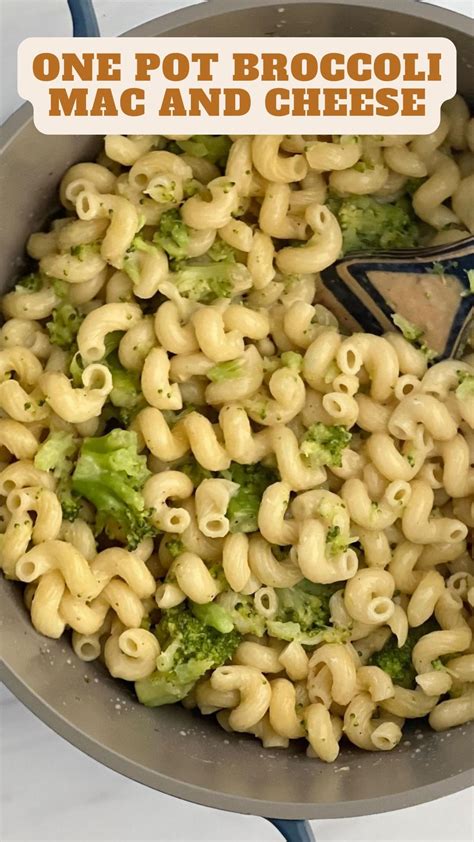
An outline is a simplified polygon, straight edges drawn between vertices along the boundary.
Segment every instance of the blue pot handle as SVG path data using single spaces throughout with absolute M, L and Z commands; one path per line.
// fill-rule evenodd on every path
M 308 821 L 304 820 L 289 820 L 268 818 L 267 820 L 273 824 L 279 831 L 283 837 L 288 842 L 316 842 L 312 829 Z
M 100 37 L 100 32 L 92 1 L 93 0 L 67 0 L 67 1 L 73 24 L 73 37 Z

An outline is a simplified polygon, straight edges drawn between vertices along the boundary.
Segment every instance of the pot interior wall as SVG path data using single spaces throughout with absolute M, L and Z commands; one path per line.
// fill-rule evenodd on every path
M 17 585 L 1 579 L 2 613 L 1 647 L 7 666 L 5 682 L 45 721 L 80 748 L 123 773 L 153 787 L 190 800 L 232 810 L 288 818 L 344 816 L 394 809 L 449 793 L 469 784 L 472 742 L 465 727 L 437 735 L 415 722 L 399 747 L 385 756 L 344 749 L 333 767 L 305 758 L 303 747 L 297 745 L 289 751 L 265 750 L 252 738 L 226 735 L 210 718 L 200 717 L 179 707 L 150 710 L 138 705 L 128 687 L 112 680 L 99 663 L 85 664 L 75 658 L 67 640 L 51 641 L 38 636 L 31 626 Z M 179 25 L 177 14 L 136 29 L 134 35 L 214 36 L 251 35 L 341 35 L 361 36 L 388 35 L 408 36 L 439 35 L 452 38 L 458 48 L 460 88 L 472 99 L 472 79 L 467 66 L 471 45 L 467 34 L 403 13 L 330 3 L 280 4 L 224 12 L 193 23 L 192 16 L 206 15 L 206 8 L 195 7 L 181 16 L 186 25 Z M 55 201 L 60 175 L 74 162 L 93 159 L 100 142 L 95 138 L 44 136 L 36 131 L 26 109 L 18 120 L 18 128 L 4 150 L 2 166 L 2 196 L 4 210 L 0 231 L 2 258 L 0 266 L 0 289 L 7 289 L 23 258 L 26 237 L 41 226 Z

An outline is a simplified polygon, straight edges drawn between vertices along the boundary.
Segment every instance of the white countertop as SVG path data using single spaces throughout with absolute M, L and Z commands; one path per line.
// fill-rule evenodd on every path
M 52 732 L 4 688 L 0 688 L 0 782 L 2 801 L 0 817 L 0 838 L 5 842 L 146 842 L 269 842 L 280 838 L 276 830 L 263 820 L 199 807 L 161 794 L 122 777 L 83 754 Z M 473 792 L 468 790 L 428 804 L 388 814 L 350 819 L 312 822 L 318 842 L 473 842 Z M 0 0 L 0 17 L 2 28 L 2 94 L 0 104 L 0 123 L 19 106 L 20 100 L 16 93 L 12 69 L 16 63 L 16 47 L 23 38 L 35 35 L 64 35 L 71 31 L 65 0 Z M 94 0 L 102 35 L 115 35 L 154 17 L 202 0 Z M 474 0 L 438 0 L 438 4 L 466 14 L 474 14 Z

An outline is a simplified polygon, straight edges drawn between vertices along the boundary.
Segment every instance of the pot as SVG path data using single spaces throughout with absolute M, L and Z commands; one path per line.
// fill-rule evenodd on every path
M 210 807 L 283 819 L 349 817 L 407 807 L 455 792 L 471 784 L 472 741 L 465 726 L 453 730 L 449 740 L 415 722 L 398 748 L 380 756 L 345 747 L 332 767 L 306 757 L 302 748 L 282 752 L 263 750 L 255 738 L 226 735 L 210 718 L 199 717 L 179 706 L 148 709 L 139 705 L 124 684 L 119 693 L 128 700 L 117 717 L 114 705 L 118 686 L 99 663 L 71 662 L 71 651 L 64 641 L 45 640 L 34 631 L 24 606 L 19 586 L 2 578 L 0 582 L 2 605 L 2 677 L 12 692 L 49 726 L 80 749 L 120 773 L 163 792 Z M 445 36 L 455 43 L 458 53 L 458 89 L 473 102 L 474 78 L 470 69 L 473 42 L 468 33 L 470 21 L 463 16 L 407 0 L 396 8 L 382 0 L 334 0 L 330 2 L 285 0 L 211 0 L 205 3 L 156 19 L 125 34 L 129 36 L 303 36 L 315 34 L 319 36 Z M 4 126 L 2 162 L 4 213 L 1 225 L 0 290 L 7 290 L 22 261 L 28 234 L 41 228 L 54 205 L 60 176 L 72 163 L 93 158 L 99 146 L 97 138 L 40 135 L 35 129 L 28 104 L 15 113 Z

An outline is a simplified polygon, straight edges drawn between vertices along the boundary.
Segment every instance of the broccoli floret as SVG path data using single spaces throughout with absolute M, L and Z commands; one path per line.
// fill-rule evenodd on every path
M 215 262 L 220 262 L 235 263 L 235 250 L 228 244 L 220 239 L 216 239 L 212 246 L 209 249 L 207 253 L 210 258 Z
M 469 284 L 470 292 L 474 294 L 474 269 L 468 269 L 470 270 L 465 270 L 466 272 Z
M 213 382 L 220 382 L 239 377 L 242 371 L 243 365 L 243 360 L 239 358 L 237 359 L 231 360 L 219 363 L 209 369 L 206 376 Z
M 166 548 L 174 560 L 176 558 L 184 552 L 185 552 L 185 546 L 180 539 L 175 538 L 167 541 L 166 544 Z
M 241 634 L 245 635 L 250 634 L 261 638 L 265 634 L 266 626 L 266 622 L 264 617 L 256 611 L 253 597 L 248 595 L 238 594 L 232 591 L 223 591 L 217 596 L 216 603 L 224 608 L 229 613 L 236 630 Z
M 130 248 L 135 251 L 140 251 L 145 252 L 151 254 L 156 254 L 157 250 L 155 245 L 151 242 L 146 240 L 142 237 L 140 235 L 136 235 L 133 239 Z
M 34 273 L 31 273 L 19 279 L 16 283 L 15 290 L 24 293 L 26 292 L 31 293 L 40 291 L 43 287 L 44 281 L 43 276 L 38 272 Z
M 158 706 L 175 702 L 182 699 L 189 693 L 196 681 L 208 671 L 231 659 L 242 638 L 233 628 L 226 632 L 221 632 L 194 614 L 192 608 L 180 606 L 164 612 L 156 629 L 156 633 L 162 650 L 157 659 L 157 669 L 151 676 L 135 683 L 135 689 L 140 702 L 149 706 Z
M 340 526 L 331 526 L 328 530 L 326 536 L 326 542 L 328 549 L 329 555 L 333 556 L 337 556 L 346 551 L 348 547 L 348 540 L 341 533 Z
M 54 309 L 52 313 L 52 320 L 47 322 L 46 326 L 49 334 L 50 341 L 54 344 L 68 351 L 74 345 L 77 334 L 84 317 L 75 307 L 68 303 L 63 303 L 59 307 Z
M 303 358 L 301 354 L 291 351 L 287 351 L 282 353 L 280 358 L 282 366 L 287 367 L 294 371 L 298 373 L 302 370 Z
M 421 328 L 412 323 L 396 312 L 391 318 L 396 327 L 398 327 L 405 339 L 412 344 L 426 356 L 428 360 L 431 360 L 438 355 L 435 351 L 429 348 L 423 338 L 424 332 Z
M 143 252 L 153 254 L 158 254 L 158 247 L 153 243 L 144 239 L 144 238 L 137 234 L 133 239 L 131 244 L 125 254 L 123 261 L 123 270 L 135 285 L 140 281 L 140 265 L 138 259 L 138 253 Z
M 123 336 L 124 335 L 122 331 L 114 331 L 109 333 L 105 337 L 104 342 L 105 350 L 104 357 L 105 359 L 113 352 L 117 349 Z
M 369 663 L 383 669 L 392 679 L 393 683 L 407 689 L 412 689 L 416 687 L 416 671 L 412 663 L 412 652 L 415 645 L 421 637 L 440 628 L 436 620 L 431 619 L 417 628 L 410 628 L 407 639 L 403 646 L 399 647 L 396 636 L 392 634 L 381 650 L 372 655 Z
M 63 431 L 51 432 L 35 454 L 34 464 L 37 469 L 52 473 L 57 481 L 56 492 L 62 508 L 64 519 L 72 522 L 79 516 L 81 505 L 80 499 L 73 493 L 71 485 L 71 476 L 74 466 L 74 461 L 79 445 L 78 440 L 70 433 Z
M 115 534 L 118 527 L 130 549 L 136 547 L 142 539 L 157 533 L 150 520 L 150 513 L 146 511 L 141 490 L 150 473 L 146 464 L 146 457 L 138 455 L 136 434 L 130 431 L 116 429 L 102 437 L 86 438 L 83 442 L 77 463 L 72 478 L 72 490 L 90 501 L 96 507 L 96 531 L 98 535 L 104 528 L 107 534 Z
M 109 396 L 109 399 L 113 406 L 130 410 L 136 408 L 142 398 L 140 387 L 140 377 L 138 373 L 124 368 L 120 363 L 116 352 L 112 352 L 105 360 L 105 363 L 109 369 L 112 375 L 113 389 Z
M 402 332 L 403 336 L 408 342 L 413 343 L 417 342 L 423 336 L 423 330 L 397 313 L 392 315 L 392 320 L 396 327 Z
M 328 205 L 339 221 L 343 237 L 343 255 L 355 251 L 381 249 L 400 249 L 413 248 L 419 244 L 420 232 L 410 201 L 404 198 L 392 203 L 388 202 L 380 202 L 369 196 L 351 196 L 344 198 L 332 195 L 328 201 Z
M 419 188 L 426 180 L 426 177 L 413 177 L 406 180 L 404 187 L 404 192 L 411 197 Z
M 190 198 L 200 192 L 204 189 L 204 185 L 195 178 L 191 178 L 183 181 L 183 189 L 184 199 Z
M 194 486 L 197 487 L 204 479 L 208 479 L 212 477 L 211 472 L 204 468 L 192 457 L 191 457 L 179 465 L 179 470 L 186 474 L 191 480 Z
M 225 135 L 214 136 L 200 135 L 196 135 L 187 140 L 180 140 L 176 141 L 178 148 L 184 152 L 195 157 L 204 158 L 224 169 L 228 156 L 232 143 L 229 137 Z
M 273 637 L 290 642 L 297 642 L 304 646 L 315 646 L 321 643 L 344 643 L 350 638 L 350 629 L 346 628 L 329 626 L 322 628 L 316 628 L 307 632 L 303 631 L 298 623 L 290 622 L 283 622 L 275 620 L 268 620 L 266 626 L 269 634 Z
M 344 426 L 327 426 L 320 421 L 309 427 L 300 444 L 300 451 L 303 461 L 312 467 L 316 467 L 326 465 L 340 467 L 342 463 L 342 452 L 348 444 L 351 439 L 352 435 Z
M 153 242 L 163 248 L 173 259 L 181 259 L 186 257 L 189 238 L 189 228 L 182 220 L 178 210 L 174 209 L 164 212 L 159 221 L 158 227 L 153 236 Z
M 169 278 L 175 285 L 182 296 L 203 303 L 208 304 L 219 298 L 229 298 L 236 289 L 247 289 L 249 285 L 248 280 L 248 271 L 244 265 L 240 263 L 219 262 L 203 263 L 191 263 L 184 260 L 176 264 L 174 271 L 169 274 Z
M 185 417 L 192 412 L 196 411 L 196 407 L 192 404 L 187 404 L 183 409 L 179 411 L 167 410 L 163 410 L 162 413 L 169 427 L 173 427 L 181 420 Z
M 93 242 L 95 243 L 83 244 L 73 246 L 70 250 L 71 255 L 77 257 L 80 261 L 84 261 L 89 255 L 98 253 L 100 250 L 100 242 Z
M 82 501 L 72 491 L 70 481 L 65 481 L 64 483 L 60 482 L 56 491 L 62 509 L 63 519 L 69 522 L 73 522 L 80 516 L 82 505 Z
M 229 611 L 215 602 L 211 602 L 206 604 L 198 604 L 190 601 L 190 606 L 193 613 L 202 623 L 213 628 L 217 631 L 223 634 L 228 634 L 234 629 L 235 624 Z
M 278 601 L 278 609 L 274 619 L 267 621 L 267 629 L 271 635 L 283 640 L 299 642 L 303 645 L 315 645 L 321 642 L 343 642 L 349 637 L 349 629 L 335 627 L 330 624 L 330 613 L 329 600 L 333 593 L 341 588 L 341 583 L 335 583 L 328 585 L 319 585 L 304 579 L 293 588 L 289 589 L 276 589 Z
M 73 460 L 78 448 L 78 443 L 72 434 L 64 431 L 58 431 L 54 432 L 50 432 L 46 440 L 42 443 L 35 456 L 34 461 L 35 467 L 40 470 L 51 472 L 55 478 L 59 479 L 71 473 L 73 466 Z
M 274 471 L 260 464 L 248 465 L 242 465 L 232 462 L 230 468 L 220 474 L 225 478 L 237 483 L 240 487 L 230 500 L 226 514 L 230 524 L 230 532 L 253 532 L 258 529 L 257 520 L 258 512 L 263 494 L 266 488 L 278 480 Z
M 329 625 L 330 619 L 330 609 L 329 602 L 332 595 L 344 585 L 340 583 L 335 583 L 324 585 L 313 583 L 305 578 L 293 588 L 276 589 L 278 601 L 278 610 L 275 618 L 282 622 L 293 622 L 298 623 L 303 631 L 310 631 L 316 628 L 321 629 Z
M 474 398 L 474 375 L 464 370 L 459 370 L 457 373 L 459 385 L 457 387 L 455 393 L 458 399 L 465 400 Z

